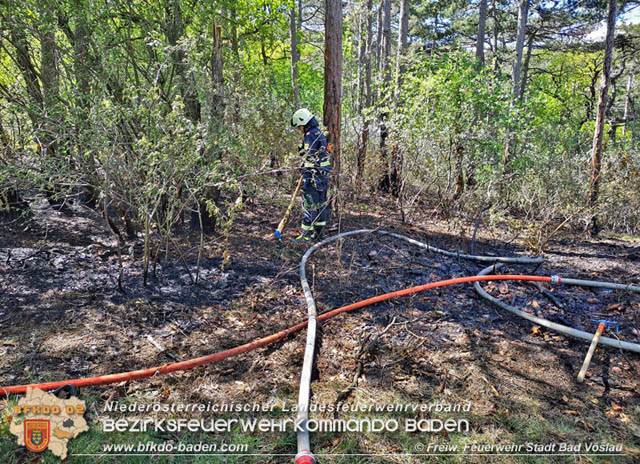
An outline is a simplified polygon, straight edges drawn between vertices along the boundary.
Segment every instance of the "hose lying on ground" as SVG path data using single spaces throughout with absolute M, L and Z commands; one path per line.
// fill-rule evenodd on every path
M 95 386 L 145 378 L 193 368 L 221 361 L 230 357 L 254 350 L 283 339 L 307 326 L 307 320 L 276 333 L 250 342 L 243 345 L 197 358 L 150 368 L 113 374 L 92 377 L 13 386 L 0 387 L 0 397 L 12 394 L 24 394 L 28 388 L 38 388 L 42 390 L 52 390 L 67 385 L 72 385 L 78 387 Z M 324 321 L 344 312 L 357 309 L 383 301 L 435 288 L 464 283 L 479 281 L 510 280 L 527 280 L 545 282 L 550 282 L 552 278 L 544 276 L 506 275 L 489 276 L 470 276 L 434 282 L 389 293 L 377 296 L 329 311 L 318 316 L 316 321 Z
M 208 355 L 188 360 L 145 369 L 79 379 L 71 379 L 33 384 L 0 387 L 0 397 L 12 394 L 21 394 L 26 392 L 27 388 L 38 388 L 44 390 L 52 390 L 67 385 L 73 385 L 77 387 L 94 386 L 116 383 L 124 381 L 141 379 L 153 376 L 166 374 L 177 371 L 189 369 L 220 361 L 239 354 L 254 350 L 283 339 L 307 326 L 307 320 L 286 329 L 266 337 L 258 339 L 237 347 Z M 460 255 L 435 248 L 409 238 L 385 231 L 376 231 L 382 235 L 388 235 L 403 239 L 428 250 L 437 252 L 456 257 L 466 257 L 466 255 Z M 341 237 L 361 233 L 370 233 L 372 230 L 359 230 L 328 238 L 309 249 L 303 258 L 304 263 L 313 251 L 324 244 L 329 243 Z M 305 277 L 302 284 L 307 298 L 307 303 L 312 302 L 315 315 L 315 304 L 313 298 L 309 299 L 311 292 Z M 492 262 L 498 260 L 509 263 L 520 262 L 518 258 L 486 258 Z M 543 262 L 539 258 L 532 260 L 527 258 L 525 262 Z M 313 321 L 314 329 L 314 335 L 316 320 L 314 315 Z M 321 320 L 327 319 L 328 317 L 322 316 Z M 304 273 L 303 268 L 300 275 Z
M 317 249 L 334 241 L 354 235 L 374 233 L 399 239 L 429 251 L 452 257 L 489 262 L 498 262 L 537 264 L 544 262 L 542 258 L 489 257 L 485 256 L 473 256 L 446 251 L 398 234 L 381 230 L 361 229 L 357 230 L 341 233 L 325 239 L 308 249 L 301 260 L 299 274 L 307 305 L 308 327 L 306 340 L 304 360 L 299 388 L 297 421 L 301 424 L 300 430 L 297 435 L 297 441 L 298 453 L 295 459 L 296 464 L 312 464 L 316 461 L 311 451 L 309 435 L 307 428 L 310 394 L 310 387 L 315 347 L 317 316 L 316 306 L 306 275 L 306 264 L 308 259 Z M 335 310 L 341 312 L 342 308 Z
M 29 388 L 38 388 L 44 390 L 51 390 L 66 385 L 72 385 L 79 387 L 101 385 L 150 377 L 193 368 L 220 361 L 235 355 L 253 350 L 283 339 L 308 325 L 304 362 L 301 378 L 298 406 L 298 419 L 302 421 L 302 431 L 298 433 L 298 454 L 295 461 L 299 464 L 312 463 L 316 461 L 310 450 L 309 437 L 306 425 L 308 418 L 311 369 L 314 357 L 315 333 L 318 321 L 326 320 L 338 314 L 390 299 L 434 288 L 463 283 L 499 280 L 520 280 L 590 286 L 640 292 L 640 287 L 610 283 L 569 279 L 561 279 L 557 277 L 517 275 L 481 275 L 464 277 L 434 282 L 374 297 L 333 310 L 318 316 L 312 293 L 307 281 L 305 269 L 308 258 L 320 247 L 337 240 L 351 235 L 375 233 L 400 239 L 424 249 L 451 257 L 488 262 L 535 264 L 543 262 L 542 258 L 497 257 L 468 255 L 455 253 L 440 249 L 395 233 L 378 230 L 363 229 L 344 233 L 328 238 L 310 248 L 302 258 L 300 266 L 300 277 L 308 309 L 308 320 L 271 335 L 231 349 L 189 360 L 146 369 L 80 379 L 73 379 L 35 384 L 0 387 L 0 396 L 23 393 Z M 484 292 L 489 300 L 512 312 L 533 322 L 563 333 L 581 338 L 586 333 L 536 317 L 505 304 L 487 294 L 477 284 L 480 293 Z M 601 343 L 640 353 L 640 345 L 611 339 L 603 337 Z M 495 265 L 484 269 L 481 273 L 487 274 L 500 265 Z
M 572 337 L 583 339 L 590 342 L 594 334 L 579 330 L 538 317 L 534 315 L 516 308 L 503 302 L 487 293 L 480 285 L 479 280 L 474 283 L 475 290 L 484 298 L 500 307 L 534 323 Z M 630 291 L 636 293 L 640 293 L 640 287 L 605 282 L 569 279 L 558 279 L 558 284 L 612 289 Z M 640 353 L 640 345 L 607 337 L 600 337 L 600 343 L 602 344 L 635 352 Z M 485 268 L 477 276 L 484 276 L 495 270 L 499 269 L 502 265 L 499 264 Z
M 306 342 L 304 361 L 300 381 L 297 419 L 301 426 L 297 436 L 298 453 L 295 458 L 295 464 L 315 464 L 315 458 L 311 450 L 309 434 L 307 427 L 311 377 L 314 355 L 317 322 L 326 316 L 358 308 L 394 297 L 401 296 L 432 288 L 466 282 L 475 282 L 476 290 L 483 296 L 493 302 L 499 302 L 501 307 L 529 320 L 534 317 L 536 323 L 568 335 L 584 338 L 582 334 L 586 334 L 591 340 L 591 335 L 584 332 L 569 328 L 531 315 L 504 304 L 486 293 L 479 285 L 485 275 L 446 280 L 383 295 L 328 312 L 318 317 L 314 299 L 306 277 L 305 269 L 308 258 L 319 248 L 334 241 L 353 235 L 374 233 L 399 239 L 429 251 L 451 257 L 484 262 L 530 264 L 541 264 L 544 258 L 533 258 L 480 256 L 461 254 L 443 250 L 401 235 L 381 230 L 362 229 L 342 233 L 325 239 L 307 250 L 300 263 L 300 277 L 307 304 L 309 325 Z M 585 285 L 619 289 L 640 292 L 639 287 L 601 282 L 581 281 L 570 279 L 561 279 L 556 276 L 551 277 L 531 276 L 499 276 L 501 280 L 523 280 L 547 282 L 557 284 L 561 282 L 573 285 Z M 604 338 L 600 342 L 632 351 L 640 352 L 640 345 Z M 496 267 L 494 264 L 481 272 L 486 274 Z M 605 339 L 610 340 L 614 344 L 604 342 Z

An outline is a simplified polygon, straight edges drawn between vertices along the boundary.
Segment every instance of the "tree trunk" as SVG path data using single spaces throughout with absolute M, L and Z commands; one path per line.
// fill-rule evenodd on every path
M 363 102 L 364 59 L 366 51 L 366 45 L 365 30 L 366 18 L 362 18 L 368 14 L 360 7 L 357 11 L 358 15 L 357 22 L 357 34 L 358 38 L 356 43 L 358 53 L 357 58 L 356 85 L 356 89 L 354 101 L 355 101 L 354 107 L 356 115 L 360 115 L 362 110 Z
M 388 85 L 390 81 L 390 70 L 389 61 L 391 49 L 391 0 L 383 0 L 382 11 L 383 9 L 383 16 L 382 47 L 380 61 L 380 71 L 382 75 L 382 83 L 379 94 L 382 100 L 386 91 L 388 91 Z M 391 175 L 387 151 L 386 142 L 388 135 L 388 129 L 386 124 L 387 112 L 383 112 L 380 116 L 379 122 L 380 138 L 380 155 L 382 171 L 382 175 L 379 182 L 379 190 L 386 193 L 390 192 L 391 186 Z
M 172 66 L 185 107 L 185 112 L 188 118 L 195 123 L 200 122 L 200 104 L 198 100 L 195 85 L 186 70 L 187 66 L 185 62 L 185 53 L 177 43 L 184 34 L 184 27 L 179 0 L 170 0 L 165 6 L 167 17 L 166 35 L 171 49 Z
M 409 0 L 402 0 L 400 14 L 400 25 L 398 35 L 398 47 L 396 59 L 396 77 L 394 97 L 395 105 L 399 104 L 402 79 L 405 69 L 404 61 L 408 45 Z M 391 161 L 390 182 L 390 188 L 392 195 L 396 198 L 400 197 L 401 189 L 401 184 L 403 159 L 398 145 L 394 144 L 392 151 Z
M 522 69 L 522 75 L 520 84 L 519 95 L 519 100 L 522 101 L 524 97 L 527 82 L 528 78 L 528 73 L 531 56 L 532 55 L 533 43 L 535 39 L 535 33 L 532 33 L 527 43 L 527 52 L 524 61 Z
M 605 44 L 605 54 L 601 84 L 599 94 L 592 150 L 591 169 L 589 192 L 589 207 L 596 208 L 598 201 L 601 176 L 601 167 L 602 147 L 604 127 L 604 121 L 608 89 L 610 76 L 614 42 L 614 37 L 616 18 L 616 0 L 609 0 L 608 14 L 607 19 L 607 30 Z M 601 227 L 596 214 L 594 214 L 589 225 L 589 231 L 593 236 L 597 236 Z
M 86 109 L 88 106 L 88 98 L 90 91 L 90 71 L 89 36 L 89 32 L 84 11 L 79 11 L 76 20 L 75 36 L 73 41 L 74 51 L 74 70 L 79 94 L 77 100 L 79 108 Z M 76 5 L 77 9 L 82 5 Z
M 292 86 L 294 96 L 295 108 L 299 106 L 300 99 L 299 94 L 298 71 L 298 62 L 300 58 L 298 47 L 297 30 L 297 13 L 295 5 L 290 8 L 290 35 L 291 57 L 291 64 Z
M 514 99 L 520 99 L 520 84 L 522 60 L 527 22 L 528 14 L 529 0 L 520 0 L 518 12 L 518 28 L 515 49 L 516 54 L 513 67 L 512 76 L 513 91 Z
M 605 119 L 608 119 L 609 123 L 609 141 L 612 145 L 616 145 L 617 131 L 617 127 L 621 124 L 616 121 L 616 117 L 613 108 L 615 104 L 618 92 L 617 80 L 621 77 L 626 67 L 626 61 L 623 57 L 621 67 L 617 74 L 613 75 L 610 75 L 609 82 L 609 87 L 610 91 L 607 100 L 605 110 Z M 606 151 L 606 147 L 607 141 L 604 141 L 603 146 L 603 151 Z
M 40 124 L 40 119 L 43 112 L 43 97 L 38 74 L 32 61 L 28 42 L 23 30 L 17 25 L 12 25 L 11 36 L 11 40 L 12 44 L 16 50 L 16 55 L 18 67 L 26 84 L 27 91 L 32 107 L 28 109 L 30 118 L 35 130 Z
M 0 191 L 0 217 L 5 216 L 13 216 L 13 212 L 24 211 L 28 210 L 28 205 L 21 197 L 17 187 L 10 179 L 4 179 L 9 182 L 8 186 L 5 182 L 5 188 Z M 10 140 L 4 129 L 4 126 L 0 115 L 0 167 L 8 166 L 8 159 L 14 157 L 14 155 Z
M 408 33 L 409 11 L 409 0 L 402 0 L 400 14 L 400 26 L 398 34 L 398 47 L 396 61 L 396 91 L 395 95 L 397 103 L 398 95 L 402 81 L 402 76 L 405 70 L 405 66 L 404 62 L 407 48 L 408 48 Z
M 366 0 L 366 24 L 365 49 L 362 66 L 364 67 L 364 107 L 369 108 L 372 103 L 371 81 L 372 47 L 373 43 L 372 30 L 373 23 L 372 0 Z M 361 191 L 364 172 L 369 135 L 369 128 L 370 122 L 368 117 L 364 117 L 362 130 L 360 134 L 358 145 L 356 173 L 356 180 L 357 190 Z M 362 114 L 362 107 L 357 113 Z
M 59 79 L 56 44 L 55 31 L 51 30 L 41 34 L 41 71 L 40 75 L 42 84 L 44 103 L 44 113 L 46 117 L 45 124 L 47 136 L 43 149 L 46 152 L 50 151 L 55 154 L 55 144 L 58 118 L 59 92 Z
M 384 73 L 389 74 L 390 70 L 391 42 L 391 0 L 383 0 L 383 11 L 382 34 L 381 62 L 380 69 Z M 388 82 L 388 76 L 386 78 Z
M 632 120 L 633 122 L 631 130 L 631 150 L 635 150 L 640 141 L 640 126 L 638 123 L 638 112 L 634 104 L 633 99 L 631 102 L 631 113 L 633 116 Z
M 452 202 L 458 201 L 463 194 L 465 189 L 464 172 L 464 148 L 459 136 L 459 128 L 455 128 L 453 145 L 455 160 L 455 168 L 454 166 L 456 181 L 455 180 L 456 186 L 454 194 L 452 198 Z
M 512 72 L 512 92 L 511 107 L 516 101 L 520 100 L 520 81 L 525 34 L 526 27 L 527 23 L 529 0 L 520 0 L 518 12 L 518 27 L 515 53 L 516 51 Z M 503 172 L 505 172 L 514 152 L 515 134 L 510 130 L 505 140 L 505 144 L 502 163 L 503 165 Z
M 476 44 L 476 60 L 480 68 L 484 67 L 485 61 L 484 53 L 485 37 L 486 26 L 487 6 L 487 0 L 480 0 L 479 19 L 478 26 L 478 30 Z
M 213 87 L 211 97 L 211 118 L 213 133 L 217 133 L 223 126 L 224 112 L 225 108 L 224 99 L 223 57 L 222 52 L 221 27 L 213 19 L 213 47 L 211 59 L 211 77 Z
M 69 136 L 61 125 L 62 116 L 59 89 L 59 78 L 58 55 L 56 36 L 56 30 L 51 27 L 48 27 L 40 33 L 41 57 L 40 79 L 42 84 L 43 106 L 43 117 L 41 125 L 40 143 L 43 157 L 54 161 L 54 168 L 50 173 L 49 181 L 45 191 L 49 202 L 53 206 L 61 206 L 64 202 L 61 181 L 59 175 L 72 166 L 62 166 L 63 160 L 59 152 L 63 150 L 65 145 L 59 141 Z M 47 22 L 52 21 L 48 12 L 43 11 L 42 15 Z
M 383 19 L 383 6 L 379 5 L 377 13 L 376 37 L 375 60 L 375 64 L 374 62 L 376 68 L 380 68 L 381 57 L 382 53 L 382 41 Z M 384 0 L 383 0 L 383 4 L 384 4 Z
M 499 68 L 498 43 L 499 35 L 498 20 L 496 0 L 492 0 L 492 6 L 493 28 L 493 50 L 494 56 L 493 55 L 494 62 L 493 60 L 494 73 L 498 74 Z
M 232 19 L 231 26 L 231 47 L 235 63 L 233 71 L 233 84 L 234 88 L 233 92 L 233 111 L 230 119 L 232 123 L 232 127 L 235 129 L 240 120 L 241 114 L 241 102 L 240 91 L 242 78 L 241 75 L 242 63 L 239 46 L 238 31 L 237 23 L 238 23 L 237 11 L 234 3 L 234 6 L 230 7 L 229 14 Z
M 225 111 L 224 94 L 223 62 L 221 32 L 221 25 L 220 27 L 214 18 L 212 21 L 212 32 L 213 44 L 210 62 L 210 66 L 212 86 L 210 100 L 211 105 L 209 126 L 210 130 L 210 139 L 208 142 L 210 147 L 209 156 L 215 159 L 220 159 L 222 154 L 215 140 L 224 127 L 224 115 Z M 198 199 L 198 206 L 197 211 L 192 211 L 190 222 L 193 229 L 202 229 L 203 232 L 210 233 L 214 232 L 216 224 L 216 217 L 207 211 L 207 202 L 212 203 L 217 203 L 221 192 L 215 187 L 205 189 L 203 197 Z
M 329 133 L 329 142 L 332 146 L 331 161 L 335 190 L 339 191 L 341 145 L 341 106 L 342 84 L 342 5 L 341 0 L 325 0 L 325 55 L 323 122 Z
M 624 117 L 624 124 L 622 128 L 622 137 L 624 141 L 626 139 L 627 129 L 630 120 L 631 114 L 631 94 L 633 82 L 633 74 L 629 74 L 626 89 L 624 112 L 623 119 Z
M 85 139 L 87 132 L 91 90 L 91 56 L 89 48 L 90 35 L 83 3 L 79 0 L 75 0 L 74 5 L 76 9 L 75 21 L 76 25 L 73 37 L 74 61 L 74 70 L 77 86 L 77 93 L 76 100 L 77 110 L 74 122 L 75 128 L 76 145 L 81 147 L 85 146 Z M 81 157 L 77 162 L 85 178 L 85 185 L 80 188 L 81 192 L 80 199 L 83 203 L 92 208 L 97 207 L 97 202 L 99 197 L 98 190 L 97 174 L 98 170 L 93 155 L 88 155 L 85 160 Z
M 616 83 L 614 77 L 610 76 L 609 85 L 610 91 L 607 97 L 607 102 L 605 110 L 605 119 L 608 119 L 609 129 L 608 133 L 609 137 L 608 141 L 611 145 L 615 145 L 616 141 L 616 134 L 618 125 L 616 122 L 615 114 L 613 113 L 612 108 L 615 102 L 617 95 L 617 88 Z M 603 150 L 606 151 L 607 141 L 603 141 Z

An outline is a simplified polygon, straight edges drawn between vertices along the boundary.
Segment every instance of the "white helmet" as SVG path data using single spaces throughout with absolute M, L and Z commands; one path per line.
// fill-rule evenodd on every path
M 314 116 L 308 109 L 303 108 L 296 111 L 293 115 L 291 119 L 291 126 L 294 127 L 305 126 Z

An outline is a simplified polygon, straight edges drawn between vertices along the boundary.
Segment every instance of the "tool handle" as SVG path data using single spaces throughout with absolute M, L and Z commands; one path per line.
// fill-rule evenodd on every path
M 289 205 L 274 234 L 278 238 L 280 238 L 281 234 L 285 227 L 290 215 L 294 205 L 297 196 L 300 190 L 303 181 L 302 177 L 300 177 L 292 197 Z
M 589 349 L 585 358 L 581 369 L 578 375 L 577 380 L 580 384 L 583 382 L 597 344 L 598 344 L 601 335 L 604 330 L 605 326 L 604 322 L 600 322 L 600 323 L 590 345 Z

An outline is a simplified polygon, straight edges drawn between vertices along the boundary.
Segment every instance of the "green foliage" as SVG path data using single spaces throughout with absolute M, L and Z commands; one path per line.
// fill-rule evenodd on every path
M 451 203 L 455 188 L 454 171 L 459 168 L 464 170 L 464 176 L 471 176 L 477 181 L 490 183 L 500 169 L 502 139 L 508 119 L 505 102 L 508 98 L 508 86 L 503 82 L 495 82 L 488 73 L 479 72 L 465 53 L 445 55 L 437 61 L 417 61 L 403 77 L 403 84 L 399 94 L 411 96 L 400 106 L 389 107 L 392 139 L 391 144 L 398 144 L 403 153 L 407 186 L 414 188 L 429 185 L 443 207 Z
M 188 2 L 154 2 L 147 0 L 128 2 L 13 0 L 0 5 L 4 31 L 0 68 L 0 120 L 3 151 L 0 189 L 45 194 L 54 202 L 89 190 L 142 229 L 150 223 L 167 233 L 180 216 L 204 204 L 227 225 L 239 193 L 252 196 L 276 187 L 281 181 L 272 170 L 297 170 L 297 158 L 291 155 L 299 137 L 287 124 L 296 107 L 291 84 L 289 21 L 292 0 Z M 357 77 L 362 75 L 358 57 L 364 3 L 350 4 L 345 10 L 344 47 L 343 172 L 355 173 L 360 124 L 365 116 L 373 121 L 366 166 L 368 183 L 376 187 L 384 163 L 399 163 L 406 200 L 425 198 L 447 214 L 491 204 L 507 212 L 545 221 L 576 216 L 586 203 L 589 161 L 602 52 L 597 46 L 567 45 L 552 36 L 553 28 L 569 33 L 566 27 L 590 20 L 597 11 L 570 11 L 566 8 L 540 5 L 530 19 L 533 30 L 548 31 L 535 42 L 523 101 L 512 102 L 509 72 L 512 60 L 510 47 L 487 50 L 487 67 L 478 70 L 470 45 L 476 26 L 476 5 L 436 1 L 412 7 L 410 25 L 410 51 L 398 90 L 394 78 L 383 89 L 378 63 L 372 62 L 374 106 L 357 115 Z M 625 175 L 637 164 L 638 123 L 623 135 L 619 126 L 615 142 L 606 133 L 603 175 L 603 212 L 611 227 L 630 232 L 639 226 L 634 182 Z M 324 62 L 320 4 L 312 2 L 303 6 L 304 27 L 298 30 L 300 103 L 322 118 Z M 617 85 L 617 98 L 608 116 L 620 119 L 626 90 L 621 84 L 637 63 L 636 26 L 621 28 L 620 56 L 629 61 Z M 514 5 L 499 0 L 488 18 L 487 33 L 508 37 L 515 29 Z M 386 114 L 388 159 L 380 159 L 378 118 Z M 54 55 L 43 53 L 44 36 L 52 31 Z M 502 164 L 507 139 L 512 141 L 508 166 Z M 221 63 L 216 61 L 216 31 L 220 32 Z M 222 64 L 222 82 L 213 74 L 214 64 Z M 638 78 L 630 94 L 637 95 Z
M 512 102 L 510 78 L 486 68 L 479 70 L 470 52 L 447 52 L 428 60 L 421 51 L 415 52 L 402 79 L 402 88 L 381 89 L 383 97 L 370 114 L 374 122 L 382 113 L 389 113 L 389 151 L 401 154 L 405 201 L 411 202 L 420 197 L 426 198 L 447 215 L 463 210 L 475 215 L 482 206 L 493 205 L 493 211 L 502 210 L 540 223 L 532 237 L 533 242 L 542 243 L 544 233 L 551 233 L 559 223 L 579 226 L 592 214 L 598 213 L 605 216 L 610 227 L 630 232 L 640 227 L 640 215 L 631 211 L 639 208 L 628 171 L 635 169 L 636 164 L 629 130 L 623 140 L 619 129 L 615 144 L 609 143 L 608 127 L 605 137 L 603 204 L 597 211 L 587 211 L 591 148 L 594 126 L 594 108 L 602 62 L 602 53 L 586 51 L 542 51 L 536 57 L 535 69 L 530 71 L 525 99 Z M 506 170 L 503 164 L 505 142 L 512 133 L 512 156 Z M 375 183 L 381 166 L 376 158 L 368 162 L 369 178 Z M 355 163 L 355 158 L 347 157 L 347 163 Z M 395 96 L 402 95 L 401 105 Z
M 141 1 L 111 5 L 93 1 L 61 2 L 49 6 L 38 0 L 19 3 L 4 4 L 0 11 L 10 30 L 25 31 L 27 65 L 16 58 L 21 44 L 12 38 L 5 43 L 13 59 L 3 53 L 0 77 L 3 93 L 13 95 L 0 110 L 6 156 L 0 178 L 0 189 L 41 190 L 61 198 L 85 188 L 137 228 L 149 231 L 149 225 L 166 236 L 183 215 L 205 203 L 220 225 L 229 225 L 239 195 L 258 190 L 251 173 L 280 164 L 294 143 L 287 122 L 293 109 L 290 70 L 284 57 L 289 1 L 223 1 L 191 5 L 181 1 L 164 3 Z M 40 73 L 35 94 L 29 88 L 28 66 L 39 67 L 41 32 L 54 30 L 59 67 Z M 224 82 L 221 88 L 211 75 L 215 25 L 221 28 Z M 34 95 L 46 93 L 44 74 L 55 77 L 57 98 L 44 104 Z M 312 106 L 319 107 L 321 87 L 309 85 L 302 93 Z M 301 78 L 309 82 L 318 78 L 315 66 L 301 67 Z M 88 35 L 85 52 L 78 42 L 83 24 Z M 259 54 L 264 46 L 270 63 L 265 67 Z M 236 50 L 229 46 L 230 36 L 236 37 Z M 211 95 L 222 96 L 216 108 Z

